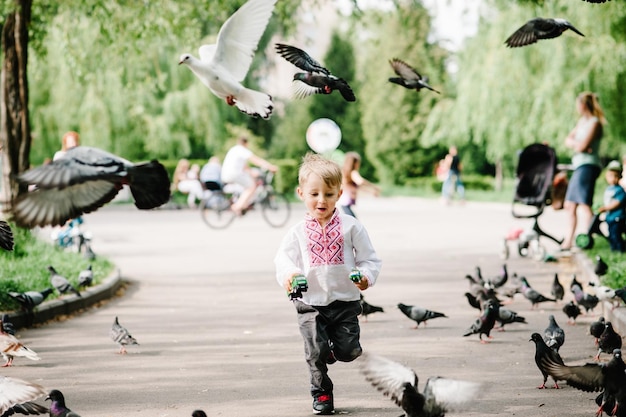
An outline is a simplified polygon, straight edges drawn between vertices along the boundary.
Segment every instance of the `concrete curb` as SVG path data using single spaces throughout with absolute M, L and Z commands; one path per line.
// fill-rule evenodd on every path
M 626 336 L 626 308 L 623 307 L 613 308 L 610 302 L 602 302 L 602 314 L 606 321 L 610 321 L 612 323 L 614 330 L 622 336 Z M 594 265 L 591 259 L 583 253 L 575 253 L 574 258 L 584 278 L 585 282 L 589 282 L 591 281 L 599 283 L 599 280 L 594 271 Z
M 122 286 L 124 284 L 119 268 L 101 283 L 97 285 L 81 291 L 81 297 L 74 295 L 65 295 L 60 298 L 44 302 L 40 305 L 32 312 L 19 311 L 6 313 L 15 329 L 22 328 L 44 323 L 62 315 L 69 315 L 78 311 L 89 308 L 102 301 L 112 298 Z

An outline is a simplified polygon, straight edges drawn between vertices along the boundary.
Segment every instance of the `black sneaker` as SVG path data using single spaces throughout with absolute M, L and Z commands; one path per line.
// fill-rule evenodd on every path
M 334 414 L 334 410 L 333 399 L 332 393 L 322 393 L 314 396 L 313 405 L 313 413 L 320 415 L 330 415 Z

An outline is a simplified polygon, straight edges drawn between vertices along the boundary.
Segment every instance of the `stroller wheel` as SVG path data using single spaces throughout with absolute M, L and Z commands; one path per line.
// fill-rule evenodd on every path
M 580 234 L 576 236 L 575 241 L 576 246 L 582 249 L 589 249 L 593 248 L 594 244 L 594 240 L 592 235 L 590 234 Z

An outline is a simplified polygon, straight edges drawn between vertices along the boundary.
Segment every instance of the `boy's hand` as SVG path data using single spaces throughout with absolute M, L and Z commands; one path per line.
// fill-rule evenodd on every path
M 293 300 L 302 297 L 302 293 L 308 291 L 308 283 L 305 276 L 301 274 L 294 274 L 291 278 L 286 281 L 284 285 L 287 290 L 287 294 L 290 300 Z
M 362 275 L 361 271 L 356 268 L 352 268 L 351 272 L 349 277 L 360 290 L 364 290 L 368 288 L 369 286 L 369 282 L 366 277 Z
M 360 281 L 355 283 L 356 286 L 362 291 L 367 289 L 368 287 L 369 289 L 369 282 L 364 276 Z

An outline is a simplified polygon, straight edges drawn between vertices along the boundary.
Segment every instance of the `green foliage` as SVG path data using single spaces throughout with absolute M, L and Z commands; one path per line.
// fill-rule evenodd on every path
M 622 288 L 626 287 L 626 277 L 623 272 L 626 267 L 626 254 L 612 251 L 610 250 L 610 246 L 607 240 L 600 236 L 594 235 L 594 247 L 583 252 L 595 263 L 595 257 L 599 255 L 609 266 L 606 276 L 601 277 L 601 283 L 604 285 L 614 289 Z
M 15 225 L 10 224 L 14 233 L 15 247 L 12 252 L 0 251 L 0 270 L 4 271 L 0 282 L 0 311 L 9 311 L 19 308 L 18 304 L 7 295 L 7 291 L 23 292 L 28 291 L 41 291 L 50 286 L 48 266 L 52 265 L 61 274 L 67 277 L 76 286 L 79 272 L 92 263 L 94 274 L 94 282 L 98 283 L 108 276 L 113 270 L 113 264 L 106 259 L 99 257 L 92 261 L 88 261 L 80 254 L 73 253 L 53 245 L 50 241 L 46 241 L 34 234 L 30 230 L 19 228 Z M 48 300 L 58 297 L 56 292 L 48 296 Z

